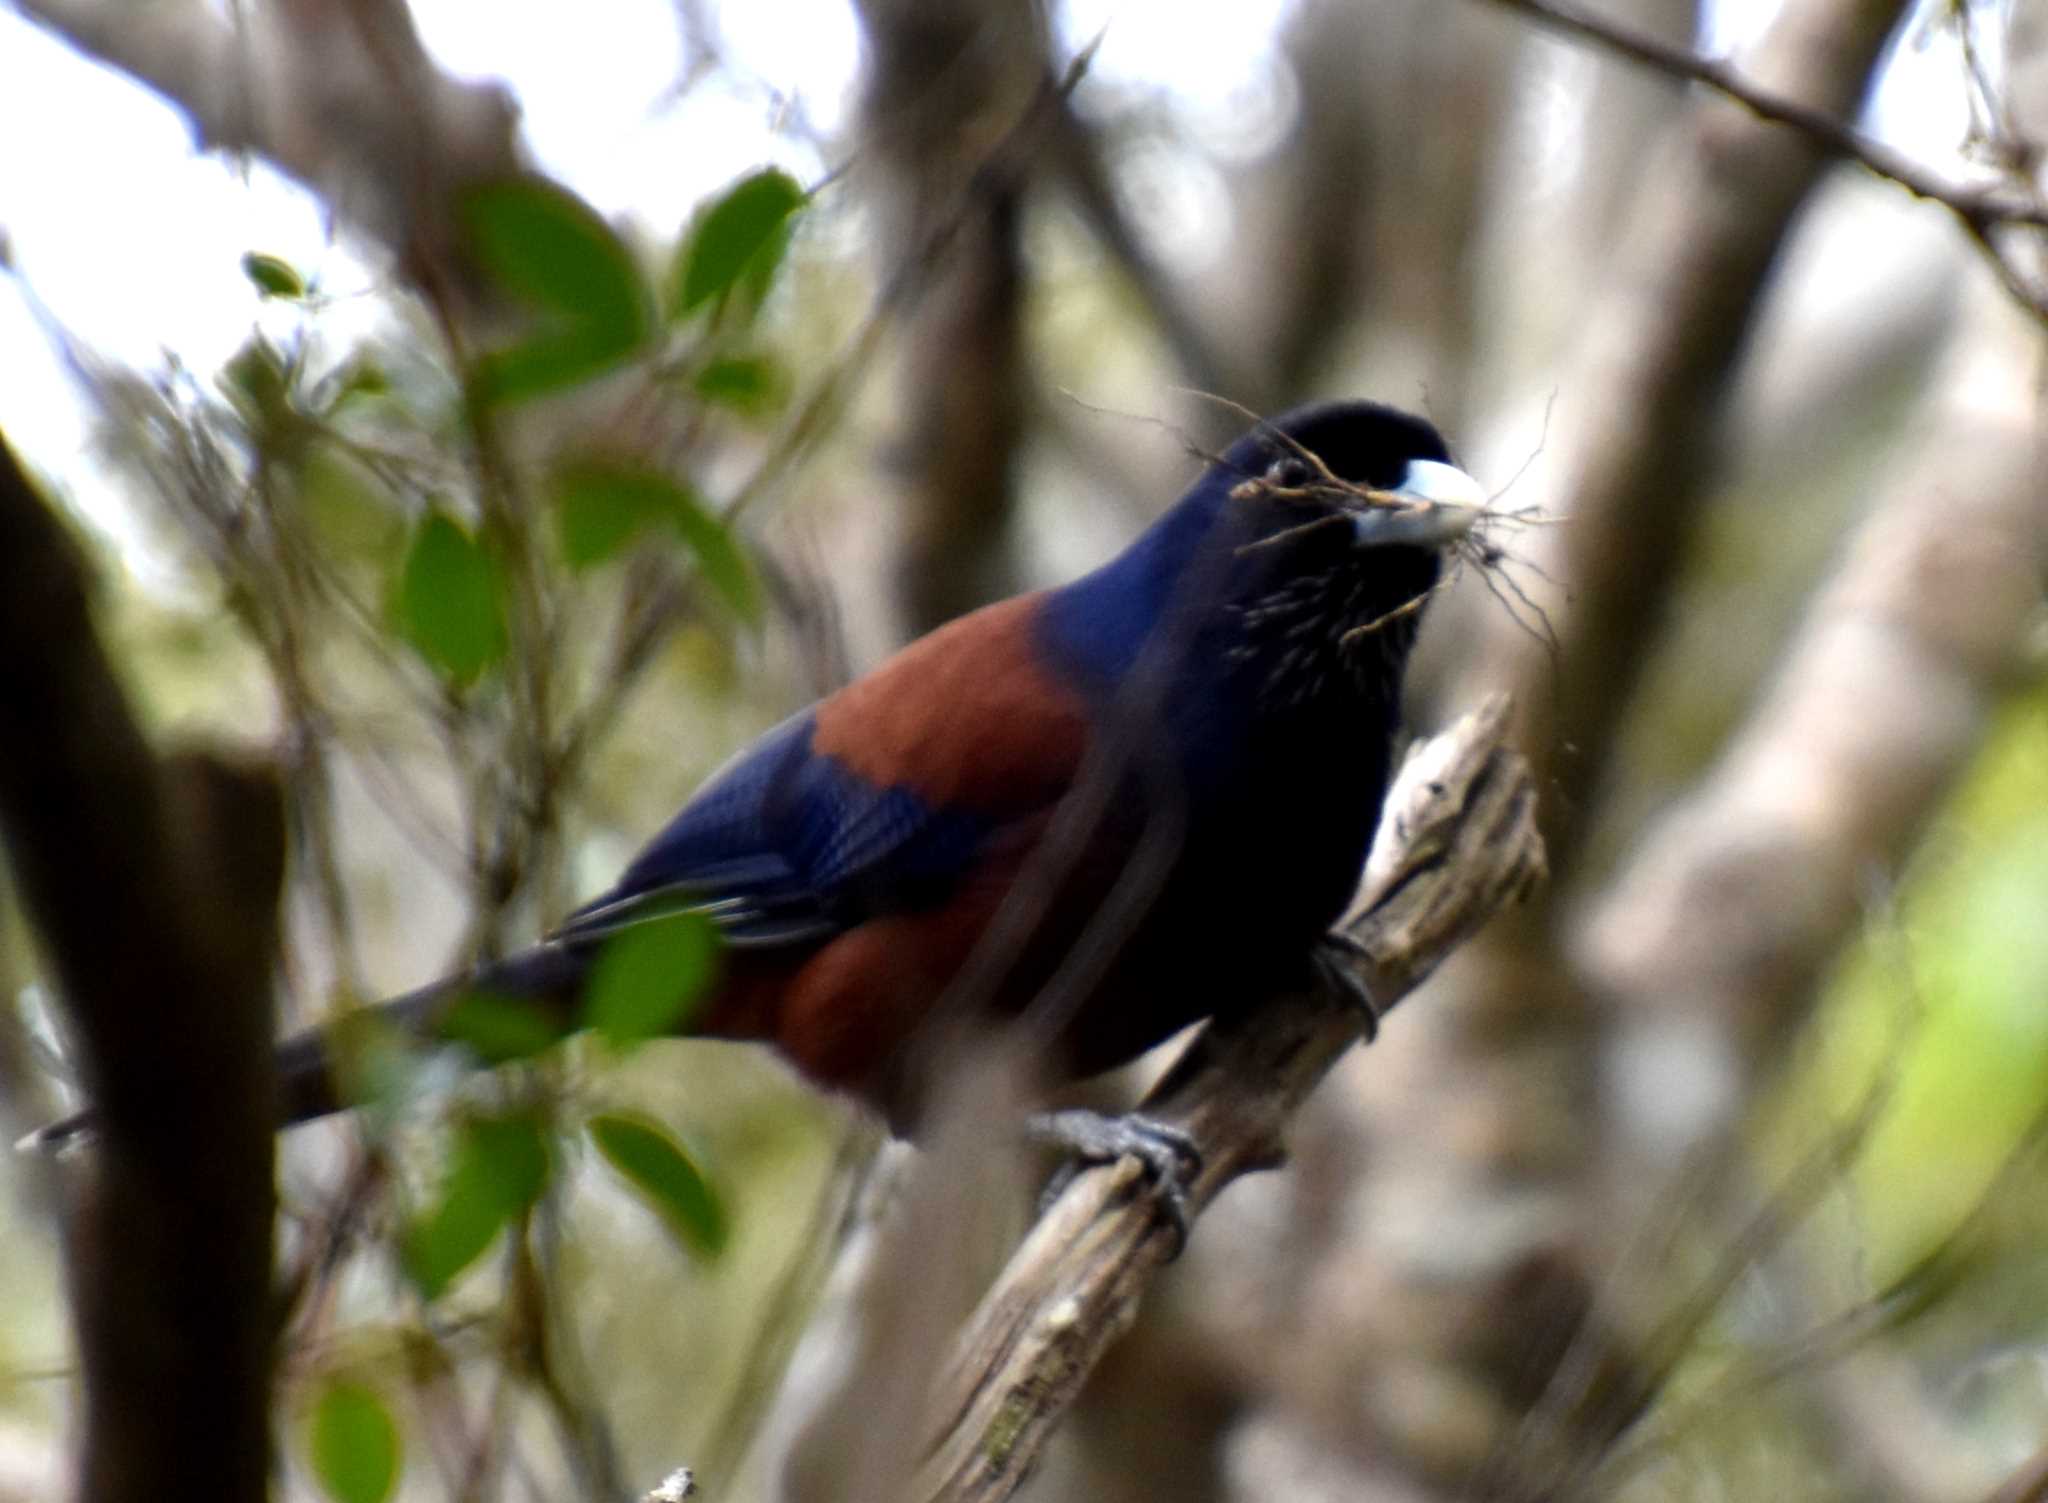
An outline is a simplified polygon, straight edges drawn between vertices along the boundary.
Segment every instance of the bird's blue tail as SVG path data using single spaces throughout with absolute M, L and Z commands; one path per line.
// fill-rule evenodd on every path
M 569 1015 L 588 966 L 587 948 L 545 942 L 457 977 L 447 978 L 348 1015 L 346 1026 L 361 1026 L 358 1020 L 402 1037 L 426 1041 L 442 1036 L 443 1025 L 459 999 L 476 993 L 536 1004 L 565 1033 L 571 1025 Z M 337 1078 L 331 1027 L 305 1030 L 281 1042 L 275 1054 L 276 1084 L 280 1126 L 287 1126 L 339 1111 L 350 1104 Z M 97 1113 L 89 1107 L 28 1134 L 16 1146 L 24 1152 L 58 1153 L 90 1141 L 97 1127 Z

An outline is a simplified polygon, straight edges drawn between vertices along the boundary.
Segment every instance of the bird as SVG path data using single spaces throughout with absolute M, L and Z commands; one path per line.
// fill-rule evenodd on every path
M 606 889 L 536 945 L 379 1005 L 377 1014 L 412 1035 L 436 1036 L 462 999 L 479 993 L 541 1007 L 566 1032 L 597 958 L 617 938 L 690 913 L 720 936 L 719 974 L 681 1026 L 685 1034 L 768 1043 L 813 1084 L 867 1102 L 900 1134 L 915 1134 L 930 1095 L 920 1049 L 946 1017 L 1027 1027 L 1044 1074 L 1056 1081 L 1101 1074 L 1203 1019 L 1327 974 L 1331 928 L 1352 895 L 1373 837 L 1400 729 L 1402 677 L 1422 612 L 1459 545 L 1486 514 L 1487 497 L 1427 420 L 1371 401 L 1311 404 L 1255 426 L 1204 466 L 1182 497 L 1109 562 L 1066 584 L 1002 600 L 943 625 L 762 735 L 709 777 Z M 293 1123 L 346 1107 L 330 1035 L 317 1029 L 284 1042 L 277 1057 L 282 1120 Z M 1193 1146 L 1150 1123 L 1061 1111 L 1048 1134 L 1088 1158 L 1135 1152 L 1162 1175 Z M 55 1147 L 90 1124 L 90 1109 L 37 1135 Z

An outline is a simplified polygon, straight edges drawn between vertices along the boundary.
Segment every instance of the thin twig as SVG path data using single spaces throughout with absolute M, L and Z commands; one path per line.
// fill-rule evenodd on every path
M 2048 206 L 2035 191 L 2013 191 L 2010 172 L 2004 184 L 1978 187 L 1952 181 L 1905 154 L 1869 136 L 1830 111 L 1778 94 L 1757 84 L 1725 59 L 1705 56 L 1579 6 L 1571 0 L 1489 0 L 1492 4 L 1528 15 L 1547 26 L 1670 76 L 1710 88 L 1765 121 L 1793 128 L 1829 154 L 1853 162 L 1926 201 L 1941 205 L 1956 217 L 1972 241 L 1983 252 L 2009 294 L 2036 317 L 2048 321 L 2048 288 L 2034 286 L 1995 241 L 1997 231 L 2010 228 L 2048 230 Z
M 1545 24 L 1679 79 L 1705 85 L 1744 107 L 1759 118 L 1798 130 L 1830 153 L 1855 162 L 1925 200 L 1941 204 L 1972 225 L 2009 224 L 2048 228 L 2048 206 L 2035 199 L 1952 182 L 1830 113 L 1758 86 L 1725 59 L 1708 57 L 1587 10 L 1567 0 L 1489 0 L 1493 4 L 1529 14 Z

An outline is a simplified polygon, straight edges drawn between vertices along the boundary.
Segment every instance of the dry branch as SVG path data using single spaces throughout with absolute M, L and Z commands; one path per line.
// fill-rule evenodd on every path
M 1861 132 L 1842 115 L 1767 88 L 1724 59 L 1708 57 L 1564 0 L 1491 0 L 1496 5 L 1532 16 L 1547 26 L 1681 80 L 1704 85 L 1739 104 L 1763 121 L 1792 127 L 1835 156 L 1853 161 L 1921 198 L 1944 205 L 1973 229 L 2005 223 L 2048 228 L 2048 208 L 2037 197 L 2003 187 L 1953 183 L 1908 156 Z
M 1735 102 L 1764 122 L 1791 127 L 1831 154 L 1856 163 L 1922 199 L 1942 205 L 1952 213 L 1998 275 L 2009 296 L 2034 317 L 2048 322 L 2048 286 L 2038 276 L 2039 233 L 2048 227 L 2048 202 L 2021 171 L 2008 171 L 2005 181 L 1984 185 L 1955 182 L 1860 131 L 1840 114 L 1770 90 L 1722 59 L 1706 57 L 1577 6 L 1569 0 L 1491 0 L 1496 5 L 1532 16 L 1547 25 L 1677 79 L 1702 84 Z M 1999 158 L 2008 163 L 2026 163 L 2038 156 L 2031 143 L 2018 140 L 1999 141 Z M 2031 231 L 2036 256 L 2016 254 L 1999 239 L 2001 230 Z
M 1140 1299 L 1175 1249 L 1176 1235 L 1151 1196 L 1138 1194 L 1136 1163 L 1125 1161 L 1081 1174 L 1041 1218 L 968 1323 L 934 1400 L 940 1431 L 917 1487 L 918 1496 L 941 1503 L 1004 1499 L 1018 1487 L 1100 1357 L 1135 1318 Z M 1545 872 L 1531 783 L 1519 756 L 1503 745 L 1509 704 L 1498 695 L 1410 757 L 1392 791 L 1361 897 L 1346 930 L 1364 948 L 1363 976 L 1384 1012 L 1412 990 L 1448 952 L 1502 906 L 1523 896 Z M 1280 1159 L 1285 1125 L 1305 1097 L 1359 1036 L 1356 1010 L 1320 993 L 1286 997 L 1235 1021 L 1214 1023 L 1194 1041 L 1145 1104 L 1146 1113 L 1189 1132 L 1206 1155 L 1189 1200 L 1196 1214 L 1236 1177 Z

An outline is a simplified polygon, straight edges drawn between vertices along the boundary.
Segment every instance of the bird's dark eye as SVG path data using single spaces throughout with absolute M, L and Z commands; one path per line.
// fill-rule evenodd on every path
M 1278 488 L 1298 488 L 1307 484 L 1311 477 L 1309 466 L 1297 456 L 1284 456 L 1275 460 L 1269 467 L 1264 477 L 1265 483 Z

